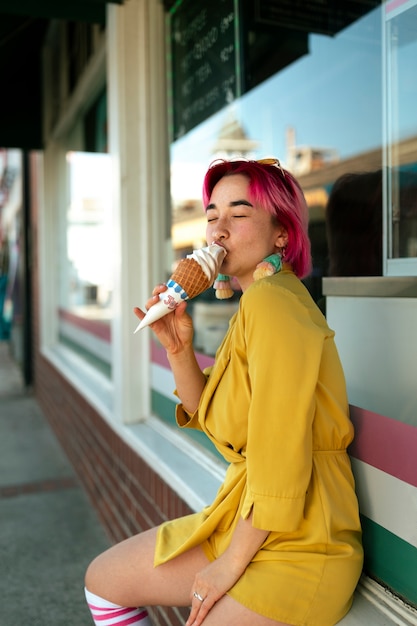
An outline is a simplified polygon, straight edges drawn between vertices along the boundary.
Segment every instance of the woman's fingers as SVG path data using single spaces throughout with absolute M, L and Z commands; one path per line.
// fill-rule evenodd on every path
M 155 286 L 152 292 L 152 295 L 153 297 L 158 295 L 167 289 L 167 285 L 163 283 L 162 283 Z
M 209 596 L 204 597 L 197 593 L 194 593 L 192 598 L 191 611 L 188 619 L 185 626 L 200 626 L 203 622 L 206 616 L 214 604 L 216 602 L 210 601 Z

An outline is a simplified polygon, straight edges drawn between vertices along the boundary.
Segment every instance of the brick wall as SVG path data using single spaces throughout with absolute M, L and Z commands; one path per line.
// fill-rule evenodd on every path
M 100 520 L 112 543 L 118 542 L 130 536 L 169 519 L 190 513 L 190 509 L 178 496 L 140 457 L 127 443 L 123 441 L 86 401 L 39 353 L 36 357 L 36 394 L 38 402 L 68 457 L 98 514 Z M 179 626 L 185 623 L 188 609 L 179 610 L 158 608 L 152 611 L 155 625 Z

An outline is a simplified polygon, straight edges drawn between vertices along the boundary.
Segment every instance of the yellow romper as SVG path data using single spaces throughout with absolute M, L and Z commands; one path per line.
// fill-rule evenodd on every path
M 200 512 L 164 523 L 159 529 L 155 555 L 156 566 L 201 543 L 209 560 L 214 560 L 228 545 L 239 517 L 247 518 L 253 509 L 253 526 L 271 532 L 242 576 L 227 593 L 240 603 L 263 616 L 297 626 L 333 626 L 348 612 L 362 567 L 363 558 L 359 514 L 350 462 L 346 449 L 353 437 L 353 428 L 349 419 L 345 381 L 334 340 L 334 334 L 302 283 L 289 269 L 255 282 L 242 295 L 238 312 L 231 320 L 229 330 L 217 352 L 214 367 L 207 369 L 207 382 L 197 411 L 191 416 L 179 405 L 177 409 L 178 426 L 203 430 L 229 464 L 225 479 L 213 502 Z

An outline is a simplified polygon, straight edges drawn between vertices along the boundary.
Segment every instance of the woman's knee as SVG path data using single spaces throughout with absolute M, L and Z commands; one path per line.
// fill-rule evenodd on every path
M 123 605 L 129 601 L 125 596 L 135 595 L 142 582 L 146 580 L 153 567 L 154 541 L 155 533 L 151 531 L 146 531 L 113 546 L 93 559 L 87 568 L 85 576 L 85 586 L 89 591 L 112 601 Z
M 86 570 L 85 577 L 85 586 L 90 592 L 99 594 L 99 583 L 100 579 L 103 575 L 102 555 L 100 554 L 91 561 Z

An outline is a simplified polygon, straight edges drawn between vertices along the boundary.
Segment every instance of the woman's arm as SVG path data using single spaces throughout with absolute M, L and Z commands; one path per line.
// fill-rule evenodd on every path
M 240 578 L 248 565 L 268 537 L 269 532 L 252 527 L 252 514 L 246 519 L 240 518 L 237 524 L 230 544 L 223 554 L 196 575 L 191 594 L 195 592 L 203 598 L 203 602 L 191 595 L 192 607 L 186 626 L 198 626 L 203 623 L 205 617 L 213 606 Z
M 240 572 L 239 578 L 247 566 L 263 544 L 269 535 L 269 531 L 262 530 L 254 527 L 252 523 L 253 514 L 251 513 L 247 519 L 240 518 L 233 534 L 231 542 L 221 558 L 225 558 L 229 564 L 229 566 L 234 568 L 236 572 Z
M 186 303 L 181 303 L 174 311 L 153 323 L 150 327 L 166 351 L 169 362 L 174 376 L 177 393 L 187 413 L 194 413 L 198 406 L 201 394 L 206 383 L 206 379 L 197 362 L 193 347 L 193 326 L 191 317 L 186 312 Z M 166 285 L 159 285 L 154 288 L 152 296 L 145 305 L 147 310 L 160 299 L 158 295 L 167 289 Z M 134 310 L 135 315 L 141 320 L 146 314 L 137 306 Z
M 173 373 L 175 381 L 177 393 L 185 410 L 191 414 L 197 410 L 201 394 L 206 384 L 206 379 L 197 362 L 194 351 L 191 347 L 183 349 L 181 352 L 171 353 L 167 352 L 167 357 Z

